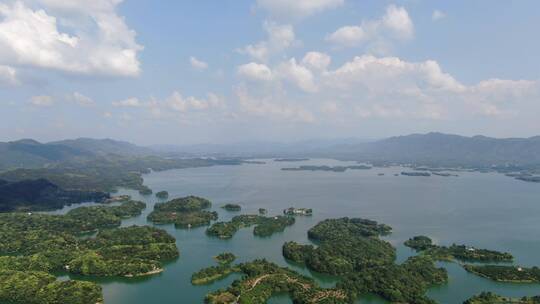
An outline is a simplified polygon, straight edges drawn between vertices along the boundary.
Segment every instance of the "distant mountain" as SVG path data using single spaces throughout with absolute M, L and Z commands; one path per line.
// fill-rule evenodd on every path
M 16 182 L 8 182 L 0 179 L 0 212 L 19 211 L 31 211 L 52 210 L 62 208 L 63 206 L 88 201 L 100 201 L 108 197 L 108 194 L 100 192 L 72 191 L 66 191 L 45 179 L 38 179 L 36 180 L 27 180 Z
M 394 137 L 370 143 L 338 145 L 324 151 L 318 151 L 316 154 L 356 160 L 377 161 L 446 166 L 480 166 L 503 165 L 509 164 L 530 166 L 531 165 L 540 165 L 540 137 L 522 138 L 512 138 L 500 139 L 481 136 L 468 137 L 438 133 L 429 133 L 427 134 L 416 134 L 405 136 Z
M 144 148 L 125 142 L 117 141 L 109 139 L 93 139 L 82 138 L 78 139 L 61 141 L 48 143 L 41 143 L 31 139 L 25 139 L 9 142 L 0 142 L 0 170 L 5 170 L 15 168 L 37 168 L 46 166 L 65 161 L 84 159 L 111 154 L 135 156 L 133 155 L 143 155 L 153 153 L 150 149 Z
M 109 139 L 78 138 L 78 139 L 60 141 L 48 143 L 50 145 L 58 145 L 67 147 L 92 153 L 92 154 L 101 156 L 109 154 L 136 156 L 150 155 L 156 153 L 148 148 L 138 146 L 128 142 Z

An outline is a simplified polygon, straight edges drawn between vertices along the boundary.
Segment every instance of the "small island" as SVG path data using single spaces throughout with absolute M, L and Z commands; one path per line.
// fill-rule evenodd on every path
M 453 261 L 454 260 L 478 262 L 510 262 L 513 260 L 513 256 L 509 253 L 495 251 L 484 249 L 479 249 L 474 247 L 463 245 L 458 245 L 454 244 L 448 247 L 435 245 L 429 237 L 425 236 L 415 236 L 405 242 L 405 246 L 409 247 L 425 255 L 428 255 L 437 260 Z
M 463 265 L 464 269 L 469 272 L 478 275 L 498 282 L 519 283 L 540 283 L 540 269 L 537 267 L 528 268 L 516 266 L 494 265 Z
M 467 300 L 462 304 L 540 304 L 540 296 L 529 297 L 515 298 L 509 298 L 500 296 L 490 292 L 484 292 Z
M 191 280 L 192 285 L 205 285 L 225 278 L 231 274 L 240 270 L 238 268 L 232 267 L 228 264 L 224 264 L 226 265 L 212 266 L 208 267 L 200 270 L 192 275 Z
M 237 212 L 241 211 L 241 206 L 238 204 L 234 204 L 230 203 L 223 206 L 221 207 L 224 209 L 231 212 Z
M 104 200 L 103 203 L 106 204 L 110 204 L 114 203 L 127 201 L 131 200 L 131 196 L 127 195 L 117 195 L 119 196 L 114 196 Z
M 273 263 L 263 260 L 255 260 L 255 261 L 241 264 L 234 268 L 234 272 L 239 272 L 244 274 L 241 280 L 237 281 L 227 289 L 223 290 L 219 290 L 208 294 L 205 299 L 205 303 L 210 304 L 226 304 L 243 303 L 264 304 L 274 295 L 281 292 L 288 292 L 294 303 L 303 304 L 321 304 L 326 303 L 343 304 L 348 303 L 349 296 L 344 290 L 336 289 L 326 289 L 319 287 L 313 279 L 302 275 L 290 269 L 280 267 Z M 209 275 L 213 271 L 207 271 Z
M 418 177 L 430 177 L 431 175 L 430 173 L 426 172 L 401 172 L 401 175 L 405 176 Z
M 260 208 L 258 209 L 259 215 L 266 215 L 267 213 L 267 209 L 263 208 Z
M 329 166 L 303 165 L 305 166 L 293 167 L 286 167 L 281 169 L 281 170 L 286 171 L 321 171 L 340 172 L 344 172 L 348 170 L 367 170 L 372 169 L 372 167 L 363 165 L 341 166 Z
M 154 209 L 148 216 L 148 220 L 156 224 L 174 224 L 176 228 L 192 228 L 209 225 L 213 221 L 218 219 L 218 215 L 216 211 L 212 212 L 204 210 L 211 208 L 211 202 L 208 200 L 200 197 L 192 196 L 179 198 L 163 203 L 159 203 L 155 204 Z
M 230 264 L 236 260 L 236 256 L 233 253 L 225 252 L 214 257 L 214 258 L 219 264 L 223 264 L 226 265 Z
M 156 197 L 160 199 L 167 199 L 169 197 L 169 193 L 166 191 L 160 191 L 155 194 Z
M 306 216 L 310 216 L 313 214 L 313 210 L 312 209 L 304 208 L 297 208 L 291 207 L 284 210 L 283 209 L 283 214 L 291 216 L 299 215 Z
M 210 227 L 206 231 L 209 236 L 214 236 L 223 239 L 231 239 L 237 231 L 242 228 L 254 226 L 253 235 L 261 237 L 268 237 L 275 233 L 283 231 L 286 227 L 294 224 L 295 220 L 293 217 L 285 216 L 268 217 L 257 215 L 240 215 L 235 217 L 229 222 L 219 222 L 215 223 Z
M 275 162 L 297 162 L 308 161 L 311 159 L 307 158 L 277 158 L 279 159 L 274 159 Z

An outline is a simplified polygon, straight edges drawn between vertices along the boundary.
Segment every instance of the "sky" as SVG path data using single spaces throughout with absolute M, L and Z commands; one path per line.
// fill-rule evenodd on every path
M 252 141 L 272 141 L 289 142 L 310 139 L 355 138 L 376 138 L 434 131 L 467 135 L 484 135 L 498 137 L 526 137 L 540 135 L 540 2 L 535 0 L 510 1 L 362 0 L 165 0 L 159 1 L 123 0 L 0 0 L 0 141 L 32 138 L 43 141 L 82 137 L 113 138 L 146 145 L 165 144 L 228 143 Z

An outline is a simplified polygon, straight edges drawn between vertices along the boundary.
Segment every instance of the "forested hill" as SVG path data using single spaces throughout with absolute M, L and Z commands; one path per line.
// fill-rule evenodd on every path
M 0 142 L 0 171 L 15 168 L 37 168 L 46 166 L 65 161 L 84 159 L 110 154 L 127 155 L 131 156 L 136 155 L 143 155 L 150 154 L 151 150 L 133 145 L 129 143 L 107 139 L 92 139 L 83 138 L 78 139 L 46 143 L 41 143 L 31 139 L 26 139 L 9 142 Z
M 430 133 L 426 134 L 417 134 L 395 137 L 369 143 L 335 146 L 327 150 L 313 153 L 317 154 L 358 160 L 379 161 L 446 166 L 479 166 L 504 165 L 511 164 L 528 166 L 533 165 L 540 165 L 540 136 L 528 138 L 514 138 L 500 139 L 481 136 L 468 137 L 438 133 Z

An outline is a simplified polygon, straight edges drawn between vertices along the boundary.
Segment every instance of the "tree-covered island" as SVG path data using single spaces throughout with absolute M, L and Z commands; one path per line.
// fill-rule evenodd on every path
M 540 268 L 536 267 L 528 268 L 516 266 L 504 265 L 463 265 L 464 269 L 469 272 L 492 280 L 500 282 L 519 283 L 540 283 Z
M 219 264 L 226 265 L 230 264 L 236 260 L 236 256 L 232 253 L 228 252 L 224 252 L 214 257 L 214 258 Z
M 100 286 L 94 283 L 69 280 L 65 281 L 57 281 L 55 275 L 63 273 L 104 277 L 117 276 L 130 277 L 155 274 L 162 271 L 162 262 L 176 258 L 179 254 L 173 237 L 162 230 L 151 227 L 134 227 L 118 228 L 122 218 L 139 215 L 146 205 L 142 202 L 127 201 L 118 206 L 97 206 L 76 208 L 63 215 L 24 213 L 10 213 L 0 214 L 0 302 L 18 304 L 57 304 L 61 303 L 94 304 L 103 302 Z M 94 237 L 79 237 L 91 231 L 99 231 Z
M 155 204 L 154 209 L 148 216 L 148 220 L 156 224 L 169 224 L 173 223 L 177 228 L 191 228 L 210 225 L 211 221 L 218 220 L 218 213 L 207 211 L 212 205 L 209 200 L 195 196 L 188 196 L 186 197 L 174 199 L 167 202 Z
M 308 237 L 312 240 L 317 242 L 318 246 L 299 244 L 295 242 L 288 242 L 283 245 L 283 254 L 285 258 L 295 262 L 304 264 L 310 269 L 318 272 L 336 275 L 340 278 L 337 288 L 345 291 L 350 299 L 354 299 L 361 295 L 370 293 L 378 295 L 391 302 L 416 304 L 435 303 L 425 296 L 426 289 L 433 284 L 440 284 L 447 281 L 447 273 L 445 269 L 436 267 L 433 260 L 427 256 L 412 257 L 400 265 L 395 263 L 396 254 L 394 248 L 387 242 L 378 237 L 391 233 L 391 227 L 369 220 L 354 218 L 341 218 L 324 220 L 308 231 Z
M 540 296 L 528 297 L 517 298 L 513 298 L 503 297 L 490 292 L 484 292 L 471 298 L 465 301 L 463 304 L 540 304 Z
M 258 215 L 240 215 L 234 217 L 230 222 L 219 222 L 215 223 L 210 227 L 206 231 L 208 235 L 217 237 L 223 239 L 227 239 L 232 238 L 239 229 L 248 227 L 255 226 L 253 232 L 255 236 L 266 237 L 278 232 L 282 232 L 286 227 L 294 224 L 296 220 L 292 217 L 284 216 L 267 217 Z
M 416 236 L 403 243 L 408 247 L 420 252 L 424 255 L 428 255 L 437 260 L 443 260 L 450 261 L 455 260 L 477 262 L 510 262 L 513 260 L 513 256 L 509 253 L 477 248 L 464 245 L 458 245 L 454 244 L 448 247 L 435 245 L 429 237 L 425 236 Z
M 208 294 L 205 299 L 205 303 L 212 304 L 232 304 L 239 303 L 264 304 L 275 294 L 284 292 L 289 294 L 294 303 L 303 304 L 343 304 L 348 303 L 348 296 L 345 291 L 338 289 L 326 289 L 319 287 L 313 279 L 308 277 L 303 276 L 287 268 L 283 268 L 276 265 L 265 260 L 255 260 L 255 261 L 241 264 L 236 267 L 235 271 L 244 274 L 243 278 L 234 282 L 231 286 L 226 289 L 213 292 Z
M 232 212 L 237 212 L 241 211 L 241 206 L 238 204 L 228 203 L 221 207 L 224 209 L 224 210 Z
M 156 193 L 155 196 L 160 199 L 167 199 L 169 197 L 169 193 L 166 191 L 160 191 Z

